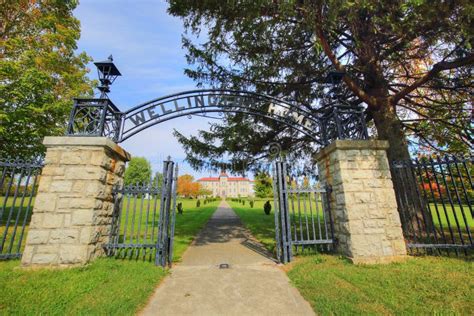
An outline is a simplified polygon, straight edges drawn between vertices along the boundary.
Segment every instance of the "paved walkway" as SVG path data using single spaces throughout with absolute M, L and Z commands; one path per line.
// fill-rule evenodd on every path
M 142 312 L 143 315 L 297 315 L 314 315 L 310 305 L 302 297 L 296 289 L 289 284 L 289 280 L 286 275 L 277 265 L 261 245 L 254 241 L 248 232 L 243 228 L 239 219 L 226 202 L 222 202 L 208 223 L 185 253 L 181 263 L 172 268 L 171 273 L 156 290 L 149 303 Z M 229 269 L 219 269 L 219 265 L 224 263 L 229 265 Z

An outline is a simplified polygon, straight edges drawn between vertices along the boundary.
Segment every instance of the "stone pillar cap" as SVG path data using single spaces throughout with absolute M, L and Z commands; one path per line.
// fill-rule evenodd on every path
M 348 150 L 387 150 L 389 147 L 389 142 L 385 140 L 335 140 L 334 142 L 320 150 L 315 156 L 316 161 L 322 159 L 337 149 Z
M 101 137 L 69 136 L 48 136 L 44 138 L 43 143 L 47 148 L 65 146 L 81 146 L 86 147 L 91 146 L 102 147 L 112 151 L 118 155 L 126 161 L 130 161 L 131 155 L 121 147 L 110 139 L 106 137 Z

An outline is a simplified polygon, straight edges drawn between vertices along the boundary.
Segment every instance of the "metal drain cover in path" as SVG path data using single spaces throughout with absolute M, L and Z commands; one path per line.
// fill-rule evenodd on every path
M 230 267 L 230 265 L 226 263 L 222 263 L 220 264 L 219 265 L 219 269 L 229 269 Z

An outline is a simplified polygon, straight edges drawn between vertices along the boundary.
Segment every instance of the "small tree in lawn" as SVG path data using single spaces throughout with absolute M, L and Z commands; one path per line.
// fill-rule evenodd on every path
M 198 199 L 196 203 L 196 207 L 199 208 L 201 204 L 200 200 Z
M 271 201 L 266 201 L 264 205 L 264 212 L 266 215 L 270 215 L 271 209 L 272 208 L 270 202 Z
M 142 157 L 133 157 L 130 161 L 125 171 L 124 178 L 124 183 L 127 185 L 148 183 L 151 177 L 152 171 L 150 163 L 146 158 Z
M 177 204 L 177 208 L 178 214 L 182 215 L 183 213 L 183 209 L 182 202 L 180 202 Z
M 256 175 L 255 179 L 254 186 L 255 195 L 260 198 L 263 198 L 272 196 L 273 189 L 272 184 L 272 179 L 268 173 L 264 172 L 260 172 Z

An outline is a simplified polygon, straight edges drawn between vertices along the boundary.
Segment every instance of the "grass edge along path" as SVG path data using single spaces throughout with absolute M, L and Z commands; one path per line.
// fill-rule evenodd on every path
M 39 314 L 54 315 L 114 314 L 123 315 L 133 315 L 145 305 L 158 284 L 167 274 L 167 270 L 155 266 L 153 262 L 134 260 L 107 258 L 100 258 L 85 266 L 66 269 L 46 269 L 30 270 L 20 268 L 20 260 L 0 261 L 0 315 L 16 314 L 23 315 L 35 315 Z M 178 261 L 195 236 L 205 225 L 219 205 L 220 201 L 216 201 L 197 208 L 195 207 L 196 199 L 183 202 L 184 211 L 183 215 L 176 214 L 176 220 L 174 262 Z
M 425 257 L 410 257 L 405 263 L 394 263 L 386 265 L 355 265 L 337 255 L 314 254 L 297 256 L 295 261 L 284 267 L 291 282 L 311 305 L 316 313 L 324 315 L 333 314 L 431 314 L 471 314 L 474 309 L 474 262 L 465 258 Z M 273 208 L 270 216 L 263 213 L 263 203 L 255 204 L 255 208 L 235 202 L 229 203 L 243 223 L 261 243 L 271 251 L 274 247 L 274 217 Z

